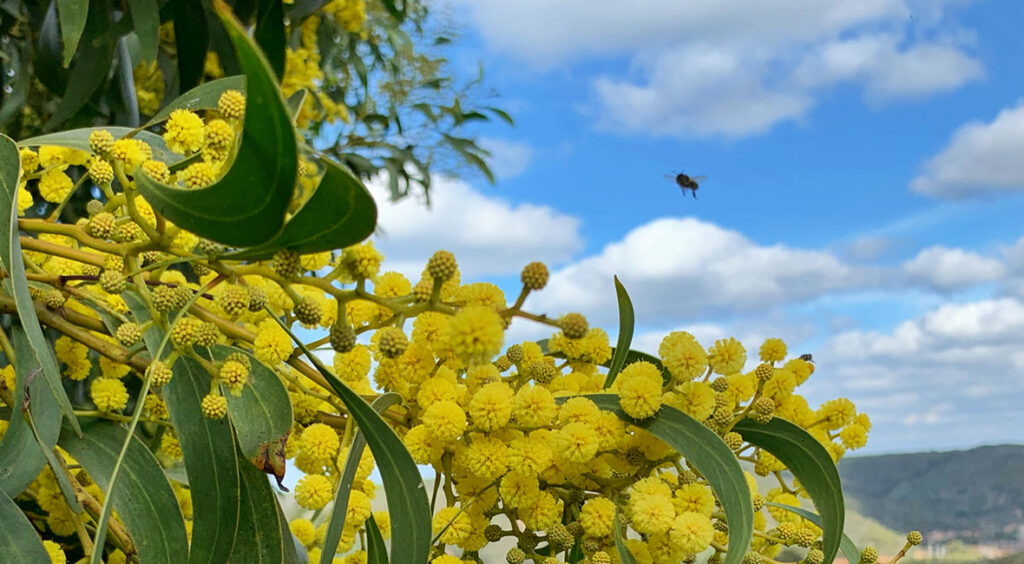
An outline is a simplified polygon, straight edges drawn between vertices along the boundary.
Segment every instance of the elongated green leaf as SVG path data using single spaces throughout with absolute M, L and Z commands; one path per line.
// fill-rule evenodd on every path
M 784 419 L 775 417 L 769 423 L 762 425 L 748 419 L 735 424 L 733 430 L 741 434 L 744 440 L 768 451 L 781 461 L 800 482 L 811 498 L 822 520 L 823 540 L 823 550 L 826 562 L 831 562 L 837 554 L 842 540 L 845 518 L 845 509 L 839 473 L 827 450 L 824 446 L 802 428 Z
M 308 96 L 308 90 L 303 87 L 292 94 L 287 100 L 288 110 L 293 122 L 294 123 Z
M 283 227 L 285 213 L 296 181 L 297 167 L 297 151 L 296 136 L 283 99 L 268 64 L 246 35 L 240 24 L 228 13 L 230 9 L 224 7 L 223 21 L 236 50 L 239 62 L 246 75 L 247 105 L 244 128 L 236 158 L 228 172 L 217 182 L 205 188 L 192 190 L 161 184 L 142 173 L 136 175 L 136 186 L 153 208 L 175 224 L 200 236 L 231 246 L 251 246 L 266 243 Z
M 209 38 L 207 16 L 201 0 L 173 0 L 171 4 L 176 45 L 179 86 L 182 90 L 193 88 L 198 84 L 203 75 Z
M 325 378 L 345 405 L 365 436 L 381 474 L 393 532 L 391 561 L 407 563 L 427 562 L 431 538 L 431 517 L 427 494 L 416 465 L 400 439 L 377 412 L 358 394 L 352 390 L 339 379 L 278 319 L 279 324 L 286 330 L 308 359 Z
M 366 520 L 367 560 L 367 564 L 389 564 L 386 546 L 383 537 L 373 515 Z
M 52 348 L 43 334 L 28 288 L 19 235 L 16 201 L 20 174 L 20 158 L 16 144 L 6 135 L 0 134 L 0 235 L 8 240 L 0 246 L 0 259 L 7 268 L 11 290 L 22 325 L 25 330 L 34 355 L 41 366 L 46 383 L 75 432 L 80 434 L 81 430 L 70 403 L 61 383 L 61 375 Z
M 260 48 L 268 60 L 275 74 L 279 78 L 283 77 L 285 62 L 286 37 L 284 11 L 282 0 L 259 0 L 259 4 L 257 25 L 254 31 L 254 37 Z
M 26 56 L 31 52 L 27 50 L 24 54 L 17 49 L 10 49 L 7 53 L 10 59 L 5 66 L 15 72 L 14 77 L 8 76 L 3 77 L 4 87 L 10 89 L 0 100 L 0 129 L 8 131 L 8 124 L 16 118 L 20 117 L 28 96 L 33 77 L 30 68 L 30 57 Z
M 214 358 L 219 361 L 226 359 L 231 353 L 241 353 L 249 357 L 251 367 L 249 381 L 242 391 L 241 396 L 235 397 L 222 383 L 222 393 L 227 399 L 230 419 L 234 427 L 239 447 L 246 459 L 252 459 L 259 451 L 261 446 L 277 440 L 290 431 L 292 420 L 292 407 L 287 390 L 274 372 L 247 352 L 237 348 L 219 345 L 211 348 Z
M 63 42 L 63 63 L 66 67 L 73 58 L 85 27 L 89 12 L 89 0 L 57 0 L 59 19 Z
M 12 324 L 12 343 L 17 356 L 16 375 L 15 406 L 22 406 L 27 392 L 31 399 L 29 408 L 45 449 L 51 450 L 56 443 L 60 428 L 61 418 L 59 406 L 42 378 L 29 378 L 40 370 L 38 361 L 33 354 L 24 330 L 15 320 Z M 14 409 L 5 435 L 0 441 L 0 490 L 10 496 L 16 496 L 24 490 L 38 474 L 46 463 L 44 454 L 36 440 L 29 424 L 18 409 Z
M 143 60 L 150 61 L 156 60 L 159 37 L 160 18 L 158 0 L 127 0 L 135 30 L 139 40 L 140 55 Z
M 240 541 L 235 544 L 230 562 L 256 562 L 268 564 L 279 564 L 284 562 L 284 541 L 292 542 L 282 536 L 282 526 L 287 527 L 286 523 L 282 524 L 277 502 L 266 474 L 262 473 L 251 464 L 243 461 L 238 468 L 241 479 L 241 510 L 237 537 Z
M 64 462 L 63 457 L 59 456 L 55 449 L 45 447 L 45 442 L 35 425 L 30 413 L 23 413 L 26 420 L 33 433 L 33 437 L 36 441 L 42 452 L 55 478 L 63 497 L 73 512 L 78 513 L 82 513 L 84 509 L 77 497 L 69 479 L 69 470 Z
M 67 87 L 55 111 L 45 125 L 45 129 L 52 130 L 73 116 L 89 102 L 93 95 L 107 79 L 114 51 L 115 44 L 112 37 L 102 35 L 92 40 L 94 36 L 89 35 L 81 46 L 75 63 L 68 78 Z M 103 15 L 104 10 L 93 8 L 91 16 L 95 18 L 109 18 L 109 12 Z M 94 26 L 103 26 L 98 21 Z
M 186 109 L 195 111 L 217 109 L 220 95 L 227 90 L 236 90 L 245 93 L 245 76 L 240 75 L 227 77 L 206 82 L 186 92 L 166 105 L 146 123 L 144 127 L 149 127 L 165 120 L 169 117 L 172 111 L 179 109 Z
M 676 408 L 665 406 L 653 417 L 640 421 L 633 420 L 620 409 L 618 396 L 613 394 L 593 394 L 583 396 L 592 400 L 599 408 L 616 414 L 620 419 L 645 430 L 663 441 L 677 451 L 705 477 L 716 494 L 724 510 L 729 528 L 729 541 L 725 564 L 737 564 L 741 562 L 748 548 L 753 532 L 753 508 L 749 489 L 743 472 L 734 454 L 719 436 L 701 423 Z
M 361 241 L 371 234 L 376 226 L 377 208 L 371 196 L 362 183 L 345 169 L 326 159 L 321 159 L 326 171 L 317 189 L 307 202 L 287 223 L 282 231 L 268 243 L 227 256 L 233 260 L 256 260 L 270 258 L 278 251 L 286 248 L 301 254 L 313 253 L 341 248 Z
M 622 564 L 637 564 L 637 562 L 627 545 L 619 519 L 618 512 L 615 513 L 614 520 L 614 537 L 617 553 Z
M 132 128 L 117 126 L 93 127 L 76 129 L 52 133 L 25 139 L 17 143 L 22 147 L 34 147 L 44 145 L 52 145 L 66 147 L 90 152 L 89 137 L 93 131 L 103 129 L 108 130 L 115 139 L 122 138 L 136 131 Z M 162 136 L 146 131 L 139 131 L 133 136 L 143 141 L 152 147 L 154 159 L 170 164 L 182 159 L 181 155 L 173 153 L 168 149 Z
M 234 435 L 227 420 L 212 420 L 204 416 L 201 407 L 202 399 L 210 389 L 210 375 L 193 359 L 183 356 L 173 366 L 173 378 L 163 387 L 162 392 L 181 447 L 193 503 L 193 534 L 188 562 L 224 562 L 228 559 L 235 541 L 239 520 L 240 495 L 239 490 L 239 464 L 248 463 L 237 459 Z M 138 324 L 150 321 L 150 314 L 140 296 L 134 292 L 124 292 L 122 296 Z M 159 327 L 153 324 L 142 335 L 151 356 L 156 353 L 164 336 Z
M 140 561 L 150 563 L 180 563 L 188 550 L 184 521 L 173 491 L 160 466 L 146 446 L 138 438 L 132 437 L 123 463 L 121 476 L 114 491 L 107 491 L 107 486 L 127 431 L 115 423 L 97 420 L 85 423 L 85 434 L 79 439 L 65 427 L 58 444 L 70 453 L 108 495 L 135 544 Z
M 36 564 L 50 560 L 40 538 L 35 529 L 12 499 L 5 492 L 0 492 L 0 523 L 4 523 L 0 528 L 0 551 L 3 555 L 4 562 L 11 564 Z
M 610 360 L 609 369 L 604 384 L 605 389 L 609 388 L 613 383 L 619 372 L 625 365 L 633 334 L 635 321 L 634 316 L 634 310 L 630 299 L 624 287 L 615 275 L 614 282 L 618 301 L 619 315 L 619 330 L 616 347 Z
M 342 475 L 337 490 L 322 549 L 320 564 L 330 564 L 333 560 L 343 530 L 350 492 L 366 442 L 362 432 L 358 431 L 351 442 Z M 371 405 L 380 414 L 391 406 L 401 403 L 401 396 L 394 393 L 385 393 L 377 398 Z M 386 562 L 387 555 L 385 551 L 384 556 Z
M 819 527 L 823 527 L 823 522 L 820 516 L 803 508 L 771 502 L 765 502 L 767 506 L 777 507 L 796 514 L 810 521 Z M 850 563 L 858 562 L 861 552 L 852 539 L 844 533 L 840 545 L 840 550 Z

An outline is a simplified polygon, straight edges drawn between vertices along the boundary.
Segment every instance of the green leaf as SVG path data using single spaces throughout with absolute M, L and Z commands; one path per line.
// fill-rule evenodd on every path
M 246 84 L 245 76 L 239 75 L 214 80 L 204 83 L 190 90 L 167 104 L 142 127 L 147 128 L 166 120 L 174 110 L 183 109 L 196 111 L 217 109 L 219 99 L 222 93 L 228 90 L 236 90 L 244 93 Z
M 173 364 L 173 378 L 162 390 L 182 451 L 193 503 L 193 534 L 188 562 L 223 562 L 228 559 L 235 541 L 239 518 L 240 494 L 235 439 L 227 420 L 211 420 L 203 415 L 200 403 L 210 388 L 210 377 L 199 363 L 191 358 L 183 357 Z M 140 326 L 151 320 L 150 313 L 140 296 L 134 292 L 123 292 L 122 297 Z M 150 354 L 154 356 L 165 336 L 158 326 L 152 325 L 144 332 L 143 337 Z
M 333 560 L 343 530 L 350 492 L 366 442 L 362 432 L 358 431 L 351 442 L 341 478 L 339 482 L 322 548 L 320 564 L 330 564 Z M 391 406 L 401 403 L 401 396 L 395 393 L 385 393 L 377 398 L 371 405 L 377 412 L 381 413 Z M 383 560 L 387 562 L 387 556 L 385 551 Z
M 21 510 L 6 493 L 0 492 L 0 523 L 4 523 L 0 530 L 0 551 L 4 556 L 4 561 L 9 564 L 35 564 L 51 561 L 37 532 Z
M 348 171 L 327 159 L 320 159 L 325 167 L 325 174 L 316 190 L 306 203 L 286 224 L 281 232 L 266 244 L 244 250 L 226 257 L 232 260 L 256 260 L 270 258 L 279 250 L 286 248 L 301 254 L 313 253 L 342 248 L 363 240 L 372 233 L 376 225 L 377 209 L 372 197 L 361 182 Z
M 158 0 L 127 0 L 136 34 L 139 40 L 140 50 L 140 55 L 143 60 L 150 61 L 156 60 L 158 47 L 160 18 Z
M 29 292 L 20 242 L 16 202 L 20 173 L 20 158 L 16 143 L 5 135 L 0 134 L 0 234 L 8 239 L 7 244 L 0 244 L 0 260 L 7 269 L 12 293 L 21 322 L 25 330 L 34 355 L 41 366 L 46 383 L 76 433 L 82 432 L 61 382 L 61 375 L 53 350 L 43 333 Z
M 21 406 L 25 400 L 26 389 L 31 400 L 29 408 L 43 444 L 43 448 L 51 450 L 56 443 L 59 434 L 61 418 L 59 406 L 42 378 L 31 378 L 39 369 L 39 364 L 32 351 L 23 328 L 16 320 L 12 320 L 12 342 L 16 356 L 16 385 L 14 406 Z M 19 408 L 12 409 L 8 430 L 0 441 L 0 490 L 10 496 L 17 496 L 30 484 L 46 464 L 46 459 L 27 420 L 22 416 Z
M 96 32 L 95 27 L 80 48 L 75 64 L 68 77 L 67 86 L 56 109 L 43 128 L 50 130 L 54 129 L 73 116 L 89 102 L 93 95 L 107 79 L 110 68 L 115 46 L 113 38 L 105 35 L 95 37 L 91 34 Z M 92 18 L 109 18 L 109 12 L 99 9 L 93 9 Z M 93 26 L 104 26 L 98 20 Z
M 63 63 L 66 67 L 73 58 L 85 27 L 89 12 L 89 0 L 57 0 L 59 21 L 63 40 Z
M 670 406 L 665 406 L 653 417 L 638 421 L 630 417 L 620 409 L 618 396 L 613 394 L 592 394 L 582 396 L 590 399 L 601 409 L 615 413 L 621 420 L 645 430 L 663 441 L 677 451 L 707 479 L 723 508 L 729 528 L 729 545 L 724 564 L 737 564 L 741 562 L 748 548 L 753 532 L 753 508 L 749 488 L 742 470 L 733 452 L 716 433 L 685 413 Z
M 614 382 L 619 372 L 625 365 L 634 330 L 634 310 L 630 299 L 624 287 L 615 275 L 614 282 L 618 301 L 619 315 L 619 330 L 616 347 L 611 358 L 608 372 L 604 384 L 605 389 L 609 388 Z
M 84 509 L 77 497 L 69 478 L 69 471 L 62 457 L 58 455 L 55 449 L 46 447 L 44 439 L 40 435 L 30 414 L 24 414 L 26 420 L 33 433 L 33 437 L 42 451 L 48 465 L 49 465 L 64 499 L 75 513 L 82 513 Z
M 288 111 L 293 123 L 294 123 L 308 96 L 308 90 L 304 88 L 300 88 L 289 97 L 286 102 L 288 107 Z
M 247 85 L 245 125 L 237 155 L 230 169 L 219 181 L 205 188 L 192 190 L 161 184 L 142 173 L 136 175 L 137 188 L 155 210 L 178 226 L 206 238 L 231 246 L 251 246 L 266 243 L 281 229 L 296 180 L 297 168 L 297 151 L 296 136 L 283 99 L 266 61 L 225 7 L 222 19 L 236 50 L 240 64 L 245 73 Z
M 260 0 L 259 5 L 257 23 L 254 33 L 254 38 L 270 64 L 275 74 L 279 78 L 283 77 L 285 64 L 285 57 L 286 37 L 284 11 L 282 0 Z
M 175 34 L 175 42 L 177 53 L 178 76 L 180 89 L 190 89 L 196 86 L 203 76 L 209 38 L 207 16 L 201 0 L 172 0 L 173 27 Z
M 7 76 L 3 77 L 4 87 L 10 87 L 10 92 L 2 95 L 2 104 L 0 104 L 0 129 L 8 130 L 10 122 L 21 116 L 21 112 L 25 105 L 29 92 L 29 87 L 33 78 L 30 65 L 31 57 L 25 56 L 32 52 L 27 49 L 24 54 L 17 49 L 10 49 L 7 53 L 11 59 L 3 66 L 15 72 L 14 77 Z
M 45 145 L 50 145 L 66 147 L 91 152 L 89 145 L 89 137 L 92 132 L 98 130 L 107 130 L 116 140 L 134 134 L 135 138 L 142 140 L 152 147 L 154 159 L 162 161 L 168 164 L 181 160 L 182 156 L 172 152 L 168 149 L 165 142 L 161 136 L 148 131 L 138 131 L 132 128 L 118 126 L 94 127 L 82 128 L 46 134 L 18 141 L 18 147 L 35 147 Z
M 86 432 L 79 439 L 65 427 L 58 443 L 80 463 L 101 488 L 107 493 L 134 542 L 140 561 L 148 563 L 180 563 L 188 551 L 184 521 L 174 493 L 160 466 L 148 448 L 136 437 L 132 437 L 122 465 L 123 471 L 114 492 L 107 491 L 108 482 L 127 434 L 125 429 L 113 422 L 98 420 L 83 424 Z
M 431 517 L 427 494 L 417 467 L 401 440 L 377 412 L 358 394 L 352 390 L 339 379 L 278 319 L 278 323 L 286 330 L 308 359 L 325 378 L 345 405 L 366 438 L 381 474 L 393 532 L 391 561 L 405 563 L 427 562 L 431 541 Z
M 799 481 L 812 500 L 822 520 L 823 540 L 823 550 L 826 562 L 832 562 L 839 549 L 844 529 L 845 509 L 839 473 L 826 448 L 802 428 L 784 419 L 776 417 L 763 426 L 747 418 L 734 426 L 733 431 L 740 433 L 744 440 L 766 450 L 778 458 Z
M 798 515 L 810 521 L 819 527 L 823 527 L 823 522 L 820 516 L 812 512 L 802 508 L 771 502 L 766 502 L 765 505 L 780 508 Z M 844 533 L 840 545 L 840 550 L 849 563 L 859 562 L 861 552 L 852 539 L 851 539 Z
M 227 387 L 221 384 L 221 390 L 228 403 L 228 412 L 236 433 L 239 447 L 246 459 L 252 459 L 260 451 L 260 447 L 278 439 L 290 431 L 292 422 L 292 407 L 287 390 L 278 377 L 273 371 L 246 351 L 233 347 L 218 345 L 211 349 L 214 358 L 220 362 L 233 353 L 242 353 L 248 357 L 251 365 L 249 381 L 243 388 L 241 396 L 236 397 L 230 393 Z
M 637 564 L 637 562 L 627 545 L 619 519 L 618 512 L 615 513 L 613 526 L 615 543 L 619 558 L 622 564 Z
M 239 472 L 241 479 L 241 507 L 237 537 L 240 541 L 235 544 L 230 562 L 258 562 L 266 564 L 278 564 L 285 561 L 283 528 L 287 528 L 287 523 L 282 523 L 276 498 L 266 475 L 247 462 L 239 465 Z
M 367 560 L 367 564 L 389 564 L 386 546 L 383 537 L 373 515 L 366 520 Z M 321 562 L 325 562 L 322 558 Z

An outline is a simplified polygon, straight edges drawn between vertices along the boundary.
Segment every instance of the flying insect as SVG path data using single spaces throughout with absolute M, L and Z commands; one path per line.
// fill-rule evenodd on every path
M 800 359 L 805 361 L 807 362 L 814 363 L 813 356 L 812 354 L 803 354 L 799 356 Z
M 673 172 L 673 175 L 665 175 L 666 178 L 673 180 L 680 187 L 684 194 L 689 189 L 694 199 L 696 199 L 696 192 L 699 188 L 699 183 L 705 180 L 707 176 L 696 176 L 692 177 L 682 172 Z

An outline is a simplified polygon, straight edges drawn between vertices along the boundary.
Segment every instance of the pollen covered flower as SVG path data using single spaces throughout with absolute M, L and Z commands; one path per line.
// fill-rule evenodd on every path
M 299 480 L 295 487 L 295 499 L 298 504 L 305 509 L 310 510 L 317 510 L 323 508 L 333 497 L 333 486 L 330 480 L 325 476 L 318 474 L 307 474 Z
M 120 411 L 126 407 L 129 396 L 125 386 L 120 380 L 112 378 L 96 378 L 92 383 L 90 387 L 90 397 L 100 411 L 105 412 Z
M 579 522 L 587 535 L 594 537 L 605 537 L 611 535 L 613 528 L 613 522 L 616 510 L 615 505 L 611 500 L 601 497 L 589 499 L 582 507 L 579 518 Z
M 337 454 L 340 445 L 340 441 L 336 432 L 330 427 L 321 423 L 314 423 L 303 430 L 299 442 L 300 452 L 322 465 L 327 465 Z
M 38 183 L 38 187 L 40 194 L 46 201 L 59 204 L 65 200 L 70 193 L 73 187 L 73 183 L 70 177 L 66 173 L 59 169 L 55 168 L 42 173 Z
M 665 366 L 676 381 L 689 381 L 704 374 L 708 365 L 707 355 L 703 348 L 691 334 L 683 331 L 675 331 L 664 337 L 659 346 L 659 356 Z
M 453 401 L 448 400 L 434 403 L 428 407 L 423 414 L 422 419 L 424 425 L 430 434 L 438 441 L 448 441 L 457 439 L 466 428 L 466 414 L 459 405 Z
M 732 374 L 741 370 L 746 362 L 746 351 L 742 344 L 734 338 L 730 337 L 731 338 L 718 340 L 708 351 L 708 360 L 710 365 L 715 373 L 726 375 Z
M 784 359 L 787 354 L 787 347 L 784 341 L 778 338 L 769 338 L 764 341 L 759 350 L 759 357 L 762 362 L 778 362 Z
M 660 409 L 662 401 L 662 377 L 660 372 L 651 362 L 639 361 L 626 366 L 620 373 L 616 382 L 620 398 L 620 405 L 628 416 L 638 419 L 642 419 L 652 416 Z
M 163 137 L 169 149 L 174 152 L 186 154 L 199 151 L 206 142 L 205 128 L 202 119 L 196 114 L 188 110 L 180 109 L 171 112 L 170 116 L 165 125 L 165 132 Z
M 500 353 L 504 335 L 503 323 L 501 317 L 491 309 L 483 306 L 467 306 L 450 319 L 448 335 L 454 353 L 466 363 L 473 364 L 487 362 Z
M 290 336 L 272 320 L 265 320 L 259 326 L 254 343 L 253 354 L 261 362 L 273 366 L 283 362 L 292 354 L 292 344 Z
M 512 413 L 513 405 L 513 393 L 509 386 L 500 382 L 493 382 L 482 387 L 472 398 L 469 405 L 469 411 L 473 424 L 484 431 L 492 431 L 502 428 L 508 423 Z

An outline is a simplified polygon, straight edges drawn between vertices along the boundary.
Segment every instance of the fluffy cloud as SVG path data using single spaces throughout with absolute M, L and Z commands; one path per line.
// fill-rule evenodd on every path
M 1024 161 L 1020 157 L 1020 148 L 1024 143 L 1024 105 L 1019 104 L 1013 108 L 1003 109 L 992 122 L 970 122 L 960 127 L 952 136 L 946 147 L 924 164 L 922 173 L 911 182 L 911 189 L 919 193 L 946 198 L 962 198 L 981 195 L 1024 190 Z
M 432 185 L 429 208 L 415 196 L 391 203 L 384 183 L 372 183 L 370 189 L 378 203 L 380 232 L 376 238 L 377 245 L 388 258 L 388 267 L 411 276 L 418 276 L 429 256 L 438 249 L 446 249 L 454 253 L 466 277 L 515 274 L 529 261 L 539 260 L 554 264 L 565 263 L 582 247 L 579 220 L 548 207 L 529 204 L 513 204 L 498 197 L 476 191 L 469 185 L 457 180 L 436 179 Z
M 940 291 L 950 291 L 977 284 L 1001 279 L 1007 273 L 1002 261 L 968 251 L 937 246 L 922 250 L 912 259 L 903 264 L 903 268 L 910 281 L 922 283 Z
M 549 2 L 542 0 L 513 0 L 505 2 L 465 2 L 469 15 L 491 48 L 545 68 L 587 57 L 630 57 L 629 75 L 606 75 L 593 79 L 600 125 L 610 129 L 666 136 L 741 136 L 765 132 L 780 122 L 798 120 L 807 114 L 824 88 L 842 83 L 860 85 L 871 103 L 919 97 L 959 87 L 983 75 L 981 63 L 966 53 L 957 32 L 942 27 L 944 2 L 915 3 L 913 11 L 904 0 L 870 0 L 856 3 L 837 0 L 782 0 L 760 3 L 737 0 L 646 0 L 634 6 L 608 0 Z
M 833 291 L 870 285 L 878 274 L 871 268 L 850 268 L 829 252 L 791 248 L 782 245 L 759 246 L 739 233 L 691 218 L 666 218 L 652 221 L 631 231 L 620 241 L 608 245 L 597 255 L 585 258 L 554 272 L 547 288 L 537 295 L 536 302 L 545 311 L 577 310 L 593 315 L 613 315 L 616 310 L 612 277 L 617 274 L 630 292 L 639 319 L 646 323 L 659 323 L 713 313 L 761 310 L 784 303 L 805 300 Z
M 854 330 L 835 335 L 817 355 L 819 370 L 809 384 L 810 396 L 818 402 L 838 393 L 852 398 L 888 430 L 874 448 L 883 450 L 911 445 L 917 448 L 974 444 L 978 442 L 1017 441 L 1023 440 L 1024 414 L 1018 407 L 1024 400 L 1024 354 L 1020 351 L 1024 336 L 1024 302 L 1009 297 L 958 304 L 945 304 L 917 318 L 902 322 L 886 332 Z

